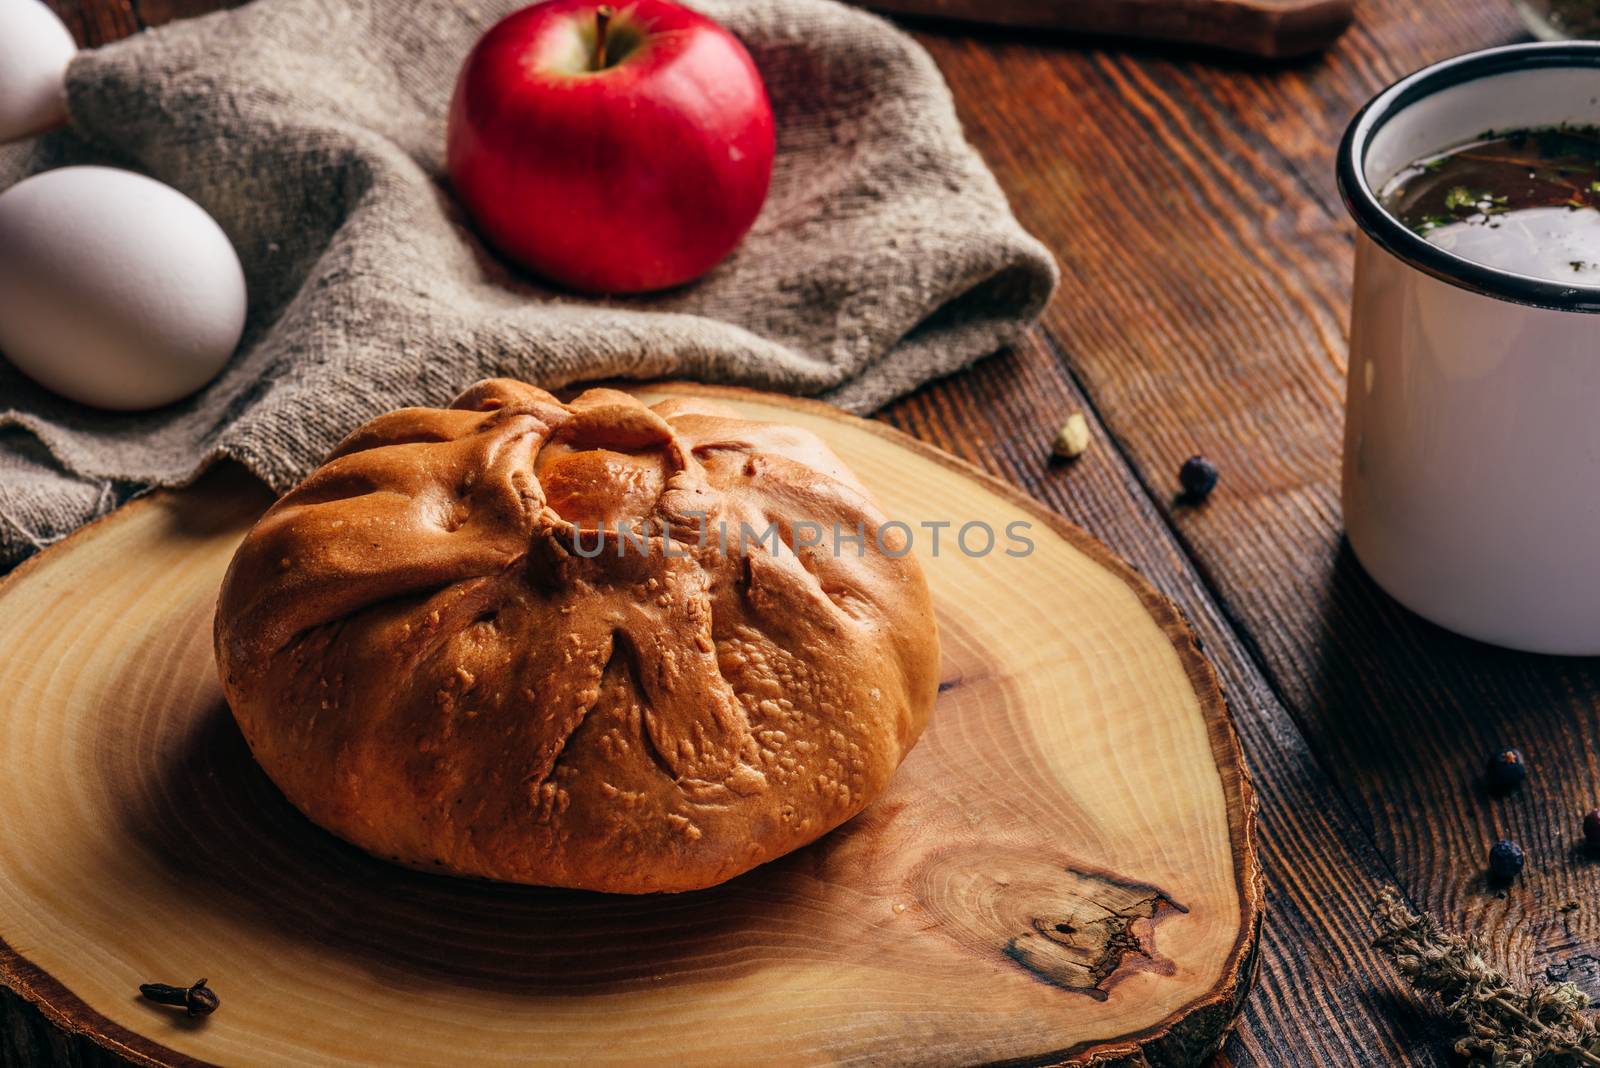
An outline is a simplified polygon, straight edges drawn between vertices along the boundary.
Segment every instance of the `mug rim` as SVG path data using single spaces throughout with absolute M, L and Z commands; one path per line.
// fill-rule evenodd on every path
M 1600 41 L 1567 41 L 1512 44 L 1472 52 L 1437 62 L 1406 76 L 1377 94 L 1353 116 L 1340 142 L 1336 164 L 1337 185 L 1347 210 L 1370 239 L 1408 265 L 1452 285 L 1509 302 L 1562 311 L 1600 312 L 1600 286 L 1564 283 L 1511 272 L 1467 259 L 1423 239 L 1383 208 L 1365 176 L 1364 159 L 1375 135 L 1392 119 L 1421 99 L 1457 85 L 1518 70 L 1569 67 L 1600 67 Z

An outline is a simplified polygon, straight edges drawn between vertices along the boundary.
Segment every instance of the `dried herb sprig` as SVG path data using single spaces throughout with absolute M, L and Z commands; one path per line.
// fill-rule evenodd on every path
M 1590 999 L 1572 983 L 1544 983 L 1526 987 L 1514 983 L 1487 962 L 1477 939 L 1442 932 L 1431 918 L 1413 913 L 1388 889 L 1375 901 L 1374 916 L 1378 934 L 1373 943 L 1390 957 L 1403 977 L 1418 991 L 1439 996 L 1449 1018 L 1467 1030 L 1454 1049 L 1472 1065 L 1493 1068 L 1574 1068 L 1579 1065 L 1600 1066 L 1600 1031 L 1586 1011 Z

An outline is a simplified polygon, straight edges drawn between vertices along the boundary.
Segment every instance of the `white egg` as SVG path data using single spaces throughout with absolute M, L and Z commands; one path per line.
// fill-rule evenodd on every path
M 41 132 L 66 120 L 65 71 L 77 48 L 73 37 L 57 16 L 39 0 L 0 0 L 0 142 L 12 141 Z
M 70 399 L 101 408 L 136 411 L 170 403 L 200 388 L 219 372 L 240 340 L 247 308 L 245 279 L 238 257 L 220 226 L 192 200 L 160 182 L 129 171 L 88 166 L 64 168 L 35 175 L 0 193 L 0 352 L 34 381 Z

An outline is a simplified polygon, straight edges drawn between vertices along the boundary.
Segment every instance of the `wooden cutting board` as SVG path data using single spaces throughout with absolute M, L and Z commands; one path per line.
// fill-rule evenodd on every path
M 808 402 L 708 387 L 664 386 L 640 392 L 714 393 L 753 417 L 791 421 L 819 432 L 902 521 L 1028 525 L 1032 554 L 971 556 L 918 542 L 937 605 L 946 663 L 934 723 L 881 800 L 822 841 L 716 889 L 678 896 L 620 897 L 458 881 L 382 864 L 303 820 L 253 764 L 215 681 L 210 637 L 214 595 L 233 548 L 270 496 L 238 472 L 137 501 L 29 561 L 0 586 L 0 827 L 0 977 L 57 1022 L 144 1064 L 582 1064 L 961 1063 L 992 1061 L 1196 1065 L 1220 1044 L 1251 979 L 1263 902 L 1254 846 L 1254 801 L 1216 681 L 1174 608 L 1094 540 L 1012 490 L 890 429 Z M 140 981 L 189 982 L 204 975 L 221 997 L 220 1011 L 196 1022 L 138 999 Z
M 865 5 L 890 14 L 922 16 L 1021 27 L 1129 37 L 1217 48 L 1272 58 L 1286 58 L 1318 51 L 1330 45 L 1350 24 L 1355 0 L 861 0 Z

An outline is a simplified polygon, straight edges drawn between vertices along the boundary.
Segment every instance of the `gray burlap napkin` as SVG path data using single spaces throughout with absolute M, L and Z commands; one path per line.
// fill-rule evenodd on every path
M 44 167 L 91 160 L 135 167 L 189 194 L 217 218 L 241 253 L 252 307 L 244 341 L 223 375 L 195 397 L 155 413 L 115 416 L 53 398 L 0 360 L 0 567 L 60 536 L 140 486 L 182 484 L 219 455 L 237 459 L 282 491 L 357 423 L 394 406 L 444 402 L 469 381 L 510 374 L 550 388 L 605 377 L 683 377 L 815 395 L 863 412 L 1008 344 L 1041 311 L 1057 279 L 1051 256 L 1016 224 L 995 181 L 962 136 L 948 92 L 930 56 L 882 20 L 828 0 L 701 0 L 695 5 L 734 30 L 751 50 L 769 87 L 780 137 L 771 195 L 753 231 L 730 259 L 699 283 L 662 296 L 600 300 L 575 299 L 507 269 L 466 228 L 443 176 L 444 115 L 457 69 L 475 39 L 518 0 L 263 0 L 239 9 L 175 24 L 78 57 L 68 74 L 72 130 L 0 154 L 0 188 Z

